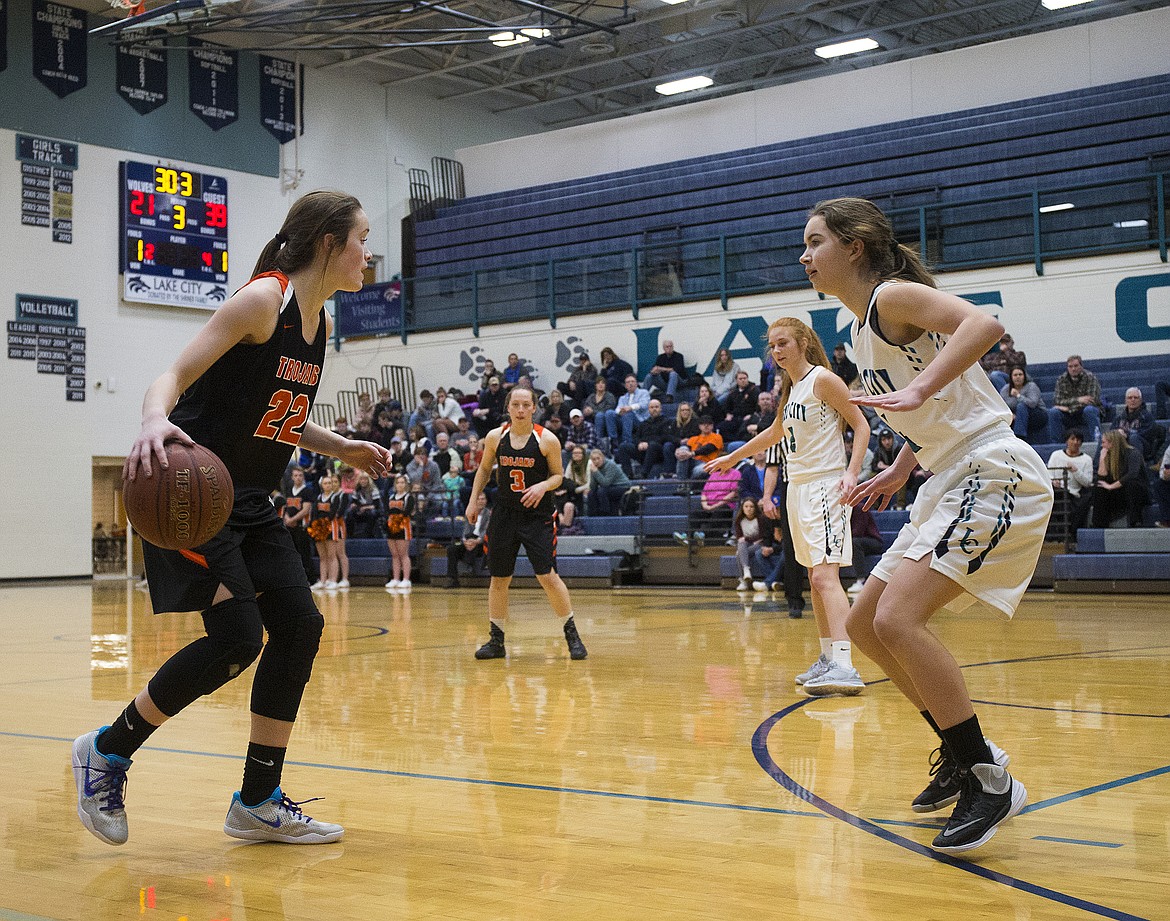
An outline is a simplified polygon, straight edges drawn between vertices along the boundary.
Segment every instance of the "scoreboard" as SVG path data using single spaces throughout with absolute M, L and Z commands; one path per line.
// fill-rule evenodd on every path
M 120 163 L 120 272 L 123 276 L 123 300 L 134 302 L 213 309 L 226 300 L 228 272 L 228 189 L 225 177 L 134 161 Z

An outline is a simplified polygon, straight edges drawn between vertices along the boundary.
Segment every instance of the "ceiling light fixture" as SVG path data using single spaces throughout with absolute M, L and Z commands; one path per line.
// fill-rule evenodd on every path
M 815 54 L 825 59 L 830 59 L 846 55 L 874 49 L 880 47 L 878 42 L 871 38 L 861 38 L 823 46 L 814 49 Z
M 1041 0 L 1042 6 L 1050 10 L 1057 10 L 1089 2 L 1092 0 Z
M 1113 222 L 1113 227 L 1122 229 L 1137 228 L 1143 228 L 1148 226 L 1148 221 L 1144 219 L 1135 219 L 1133 220 L 1126 220 L 1115 222 Z
M 495 45 L 501 47 L 507 47 L 525 43 L 531 40 L 527 36 L 508 31 L 493 34 L 489 36 L 489 40 Z
M 1064 203 L 1043 206 L 1039 208 L 1039 213 L 1044 214 L 1068 210 L 1075 208 L 1075 204 L 1066 202 Z
M 712 78 L 705 76 L 693 76 L 663 83 L 655 87 L 655 91 L 662 95 L 670 95 L 697 90 L 710 86 L 714 83 Z

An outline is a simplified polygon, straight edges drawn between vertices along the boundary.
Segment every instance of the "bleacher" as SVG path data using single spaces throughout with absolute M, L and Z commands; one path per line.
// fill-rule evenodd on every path
M 1124 241 L 1125 236 L 1100 214 L 1148 198 L 1152 158 L 1165 151 L 1170 105 L 1170 74 L 943 115 L 937 115 L 683 161 L 463 199 L 417 225 L 418 281 L 445 273 L 495 270 L 499 275 L 484 284 L 505 294 L 509 280 L 522 287 L 527 280 L 523 265 L 578 256 L 583 259 L 642 246 L 648 263 L 681 259 L 688 240 L 739 234 L 781 234 L 791 248 L 809 206 L 821 197 L 864 195 L 890 209 L 1011 195 L 998 204 L 948 211 L 947 225 L 929 228 L 936 250 L 928 254 L 934 263 L 957 265 L 986 258 L 1007 262 L 1031 256 L 1031 205 L 1019 192 L 1110 179 L 1133 180 L 1102 194 L 1099 205 L 1046 216 L 1045 248 L 1071 254 Z M 795 259 L 738 262 L 733 251 L 731 288 L 747 287 L 752 278 L 787 271 L 800 275 Z M 705 256 L 715 272 L 716 253 L 706 243 L 685 253 L 688 272 L 677 279 L 679 296 L 709 290 L 701 266 Z M 1009 252 L 1003 241 L 1023 238 L 1028 250 Z M 609 256 L 616 279 L 627 271 L 620 257 Z M 573 291 L 562 291 L 571 310 Z M 490 315 L 493 304 L 480 305 Z
M 1081 529 L 1077 532 L 1076 553 L 1057 555 L 1053 561 L 1054 589 L 1059 592 L 1128 593 L 1162 593 L 1170 591 L 1170 530 L 1149 528 Z

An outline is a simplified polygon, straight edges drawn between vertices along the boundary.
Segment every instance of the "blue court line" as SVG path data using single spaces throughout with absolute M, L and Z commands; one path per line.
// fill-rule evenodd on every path
M 1169 765 L 1110 781 L 1080 790 L 1071 792 L 1026 806 L 1019 814 L 1025 814 L 1077 799 L 1096 793 L 1112 789 L 1132 783 L 1170 773 L 1170 765 Z
M 780 720 L 811 702 L 812 698 L 789 705 L 762 722 L 752 737 L 752 751 L 760 767 L 781 786 L 800 799 L 811 804 L 825 813 L 858 829 L 909 851 L 993 882 L 1050 900 L 1118 921 L 1149 921 L 1138 916 L 1092 902 L 971 863 L 934 850 L 883 828 L 875 822 L 853 815 L 810 791 L 789 776 L 775 763 L 767 749 L 767 739 L 772 729 Z M 1169 769 L 1159 769 L 1159 773 Z
M 569 787 L 394 770 L 290 760 L 285 762 L 286 766 L 291 766 L 410 779 L 435 781 L 531 791 L 559 793 L 671 805 L 693 806 L 745 812 L 823 819 L 823 813 L 762 806 L 676 798 Z M 212 752 L 153 746 L 143 746 L 141 750 L 229 760 L 242 761 L 244 756 Z M 0 737 L 67 743 L 73 740 L 60 737 L 5 731 L 0 731 Z
M 972 699 L 972 703 L 990 706 L 1043 711 L 1063 713 L 1076 713 L 1094 715 L 1105 715 L 1123 717 L 1162 719 L 1170 719 L 1170 714 L 1142 713 L 1136 713 L 1073 708 L 1067 707 L 1049 707 L 1032 704 L 1020 704 L 976 699 Z
M 1121 848 L 1123 845 L 1119 843 L 1101 842 L 1076 839 L 1043 835 L 1038 836 L 1034 836 L 1033 840 L 1049 841 L 1059 843 L 1065 843 L 1089 846 L 1107 848 Z

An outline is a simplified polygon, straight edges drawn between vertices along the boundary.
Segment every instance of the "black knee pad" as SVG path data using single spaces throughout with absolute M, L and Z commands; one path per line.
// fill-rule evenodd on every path
M 148 688 L 152 701 L 166 715 L 173 716 L 200 696 L 210 694 L 245 671 L 260 654 L 263 647 L 263 626 L 256 600 L 232 598 L 211 607 L 202 614 L 207 634 L 178 652 L 165 663 L 151 680 Z
M 268 640 L 253 683 L 252 710 L 259 715 L 288 722 L 295 720 L 304 688 L 311 676 L 313 662 L 318 650 L 325 620 L 317 609 L 312 594 L 307 588 L 297 587 L 268 591 L 258 601 L 263 623 L 268 632 Z

